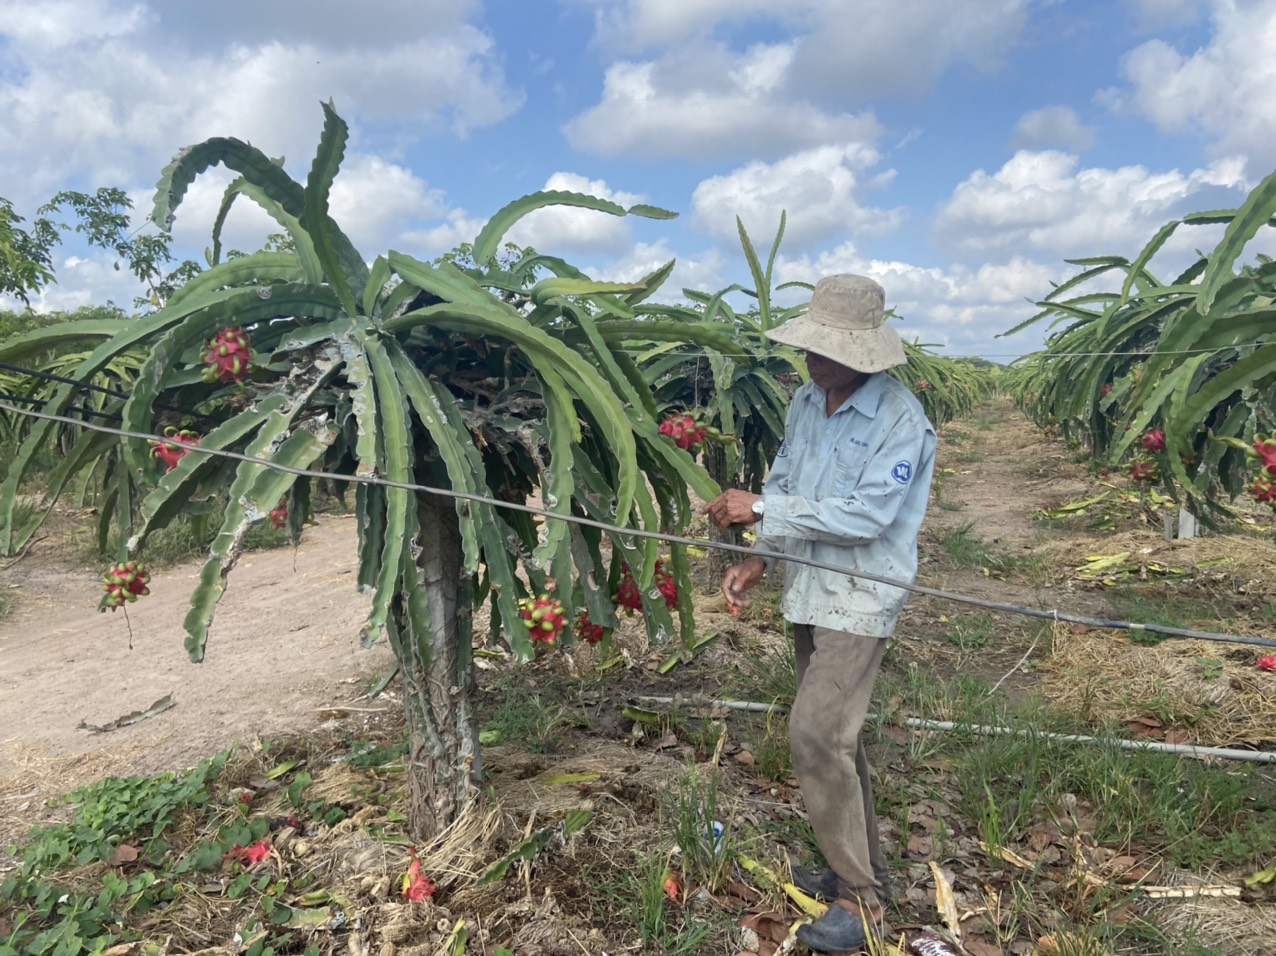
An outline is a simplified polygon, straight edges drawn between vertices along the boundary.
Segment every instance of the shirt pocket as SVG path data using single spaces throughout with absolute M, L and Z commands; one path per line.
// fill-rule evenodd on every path
M 842 497 L 850 495 L 858 485 L 863 473 L 867 456 L 867 449 L 845 441 L 835 449 L 835 459 L 833 465 L 833 473 L 832 490 L 835 495 Z

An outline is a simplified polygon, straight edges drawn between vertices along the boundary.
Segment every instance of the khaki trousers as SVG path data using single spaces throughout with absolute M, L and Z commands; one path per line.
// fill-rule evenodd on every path
M 877 890 L 889 881 L 889 871 L 877 828 L 868 759 L 859 736 L 870 705 L 870 696 L 885 650 L 887 640 L 807 625 L 794 625 L 798 690 L 789 721 L 792 759 L 814 836 L 831 869 L 838 875 L 841 895 L 871 906 L 881 902 Z

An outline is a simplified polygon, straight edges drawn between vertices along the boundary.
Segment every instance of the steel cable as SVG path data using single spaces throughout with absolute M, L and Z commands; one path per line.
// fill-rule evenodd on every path
M 0 410 L 129 438 L 158 442 L 193 453 L 202 453 L 256 464 L 301 477 L 376 485 L 453 498 L 564 521 L 621 535 L 792 562 L 902 589 L 911 592 L 995 611 L 1022 615 L 1038 619 L 1175 637 L 1276 648 L 1276 638 L 1226 634 L 1156 624 L 1119 621 L 1073 614 L 1055 609 L 1048 610 L 1012 605 L 893 579 L 856 569 L 777 552 L 720 542 L 615 525 L 582 516 L 564 514 L 528 505 L 509 502 L 478 494 L 392 480 L 374 476 L 350 475 L 293 467 L 264 458 L 231 451 L 181 443 L 168 437 L 99 425 L 58 415 L 13 407 L 0 402 Z

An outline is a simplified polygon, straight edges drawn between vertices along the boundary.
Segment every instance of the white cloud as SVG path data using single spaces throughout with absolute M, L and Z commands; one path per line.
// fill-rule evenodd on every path
M 568 252 L 604 255 L 620 255 L 632 246 L 631 220 L 595 210 L 560 206 L 550 206 L 534 210 L 514 224 L 504 238 L 521 246 L 529 246 L 547 254 L 560 255 Z M 439 202 L 434 210 L 422 209 L 422 215 L 443 220 L 432 224 L 418 223 L 402 232 L 401 241 L 417 255 L 437 255 L 465 242 L 472 242 L 488 221 L 461 208 L 447 208 L 441 194 L 430 192 L 429 197 Z M 579 193 L 613 201 L 626 208 L 645 201 L 643 196 L 612 188 L 604 180 L 593 180 L 576 173 L 561 171 L 549 176 L 542 189 L 548 191 L 560 190 Z
M 602 102 L 572 119 L 563 129 L 573 147 L 605 155 L 674 156 L 702 159 L 743 154 L 773 159 L 797 148 L 833 142 L 871 142 L 880 132 L 872 113 L 855 114 L 824 109 L 808 101 L 792 98 L 781 87 L 790 54 L 784 45 L 759 46 L 739 55 L 713 45 L 683 54 L 674 54 L 658 62 L 617 62 L 606 70 Z
M 763 21 L 790 34 L 798 50 L 791 74 L 796 94 L 830 93 L 840 101 L 862 102 L 878 95 L 926 90 L 952 63 L 967 62 L 980 70 L 996 64 L 1025 24 L 1029 0 L 858 0 L 850 10 L 844 0 L 684 0 L 592 0 L 596 10 L 596 39 L 606 48 L 631 54 L 653 48 L 702 48 L 719 26 Z
M 1199 0 L 1130 0 L 1136 11 L 1139 29 L 1146 33 L 1162 29 L 1182 26 L 1195 22 L 1203 13 L 1202 5 Z
M 96 250 L 84 256 L 62 252 L 54 254 L 53 263 L 56 279 L 31 299 L 31 306 L 36 312 L 71 311 L 84 306 L 101 306 L 110 301 L 128 311 L 133 310 L 133 299 L 147 291 L 128 270 L 125 264 L 112 254 Z M 0 308 L 17 310 L 25 307 L 20 303 L 0 297 Z
M 428 226 L 422 226 L 407 232 L 402 237 L 404 245 L 399 251 L 404 251 L 419 258 L 432 258 L 451 250 L 463 243 L 474 241 L 487 220 L 471 216 L 465 209 L 449 209 L 441 222 Z
M 429 31 L 446 32 L 472 18 L 481 8 L 480 0 L 377 0 L 370 4 L 352 3 L 347 0 L 308 0 L 301 6 L 294 0 L 221 0 L 214 4 L 169 4 L 151 0 L 163 18 L 165 32 L 199 44 L 220 43 L 242 38 L 249 30 L 264 42 L 283 40 L 312 42 L 324 46 L 364 45 L 381 46 L 396 38 Z
M 654 47 L 675 45 L 690 38 L 700 38 L 724 21 L 740 21 L 761 16 L 775 16 L 780 8 L 773 0 L 638 0 L 616 3 L 611 0 L 591 0 L 595 7 L 596 39 L 606 48 L 638 51 Z M 792 6 L 799 7 L 804 5 L 795 1 Z
M 630 0 L 618 3 L 595 0 L 598 43 L 626 58 L 608 66 L 601 101 L 569 122 L 564 129 L 573 147 L 598 153 L 705 158 L 746 155 L 769 160 L 808 146 L 875 140 L 880 127 L 864 105 L 882 97 L 926 93 L 950 66 L 963 62 L 979 70 L 995 69 L 1025 24 L 1028 0 L 860 0 L 851 14 L 844 0 L 793 0 L 783 3 L 763 3 L 758 0 Z M 778 39 L 737 50 L 720 37 L 718 26 L 763 19 Z M 652 47 L 659 51 L 648 59 L 637 56 Z
M 348 158 L 333 185 L 330 198 L 330 214 L 364 256 L 370 258 L 397 244 L 406 232 L 418 227 L 421 221 L 441 218 L 449 212 L 443 191 L 431 188 L 407 168 L 371 156 L 357 155 Z
M 43 0 L 39 4 L 19 0 L 0 0 L 0 22 L 3 26 L 3 35 L 20 46 L 28 46 L 44 51 L 57 51 L 84 41 L 129 34 L 154 17 L 143 3 L 121 5 L 110 0 Z
M 1093 127 L 1083 125 L 1074 109 L 1063 106 L 1050 106 L 1025 113 L 1018 121 L 1011 138 L 1012 147 L 1018 149 L 1062 148 L 1074 152 L 1084 152 L 1094 144 L 1095 132 Z
M 776 263 L 779 281 L 816 281 L 823 275 L 847 272 L 870 276 L 883 285 L 888 305 L 902 318 L 894 327 L 906 340 L 943 346 L 939 354 L 1019 355 L 1037 348 L 1044 330 L 1032 331 L 1002 342 L 995 337 L 1039 311 L 1032 303 L 1049 293 L 1051 280 L 1059 281 L 1059 268 L 1020 257 L 971 269 L 958 264 L 946 268 L 924 267 L 899 261 L 873 259 L 862 255 L 849 241 L 813 257 L 791 259 L 781 256 Z
M 849 231 L 859 234 L 880 235 L 894 230 L 902 219 L 902 211 L 865 208 L 861 203 L 862 192 L 889 181 L 893 174 L 889 171 L 865 181 L 865 173 L 879 162 L 880 156 L 870 148 L 852 144 L 844 146 L 826 146 L 797 153 L 772 164 L 753 162 L 725 175 L 708 178 L 697 186 L 692 199 L 694 221 L 701 229 L 734 244 L 737 240 L 736 215 L 740 217 L 755 243 L 768 242 L 778 226 L 781 212 L 787 211 L 785 247 L 796 248 Z
M 664 303 L 684 303 L 689 302 L 682 293 L 685 288 L 716 293 L 731 282 L 727 278 L 728 262 L 716 247 L 685 255 L 677 255 L 669 248 L 667 240 L 662 239 L 655 243 L 638 243 L 622 256 L 605 262 L 590 273 L 600 279 L 633 282 L 642 279 L 675 258 L 677 262 L 670 276 L 655 294 L 652 300 Z
M 1276 98 L 1270 94 L 1276 83 L 1276 2 L 1269 0 L 1239 3 L 1229 0 L 1212 0 L 1210 7 L 1213 33 L 1208 44 L 1186 55 L 1161 39 L 1150 40 L 1129 52 L 1121 65 L 1129 87 L 1105 91 L 1101 98 L 1119 112 L 1143 115 L 1162 131 L 1210 136 L 1214 155 L 1248 155 L 1251 178 L 1265 175 L 1276 163 Z
M 595 210 L 558 206 L 551 206 L 535 210 L 515 224 L 506 237 L 520 246 L 531 246 L 539 251 L 556 254 L 566 251 L 582 252 L 591 251 L 617 253 L 631 243 L 631 228 L 626 219 Z M 645 200 L 639 195 L 613 189 L 605 182 L 569 172 L 556 172 L 548 178 L 543 188 L 547 191 L 561 190 L 579 193 L 613 201 L 626 208 Z
M 994 174 L 979 170 L 957 186 L 949 200 L 940 206 L 935 222 L 936 234 L 961 253 L 986 256 L 1007 255 L 1028 251 L 1060 258 L 1082 255 L 1136 253 L 1165 221 L 1190 210 L 1180 208 L 1184 200 L 1211 187 L 1237 189 L 1244 186 L 1243 165 L 1240 159 L 1221 160 L 1185 175 L 1177 171 L 1155 173 L 1139 165 L 1116 169 L 1078 168 L 1077 156 L 1055 151 L 1020 151 Z
M 490 36 L 450 15 L 438 25 L 422 18 L 432 8 L 464 13 L 473 3 L 428 2 L 386 34 L 381 20 L 346 4 L 342 27 L 289 30 L 296 8 L 276 0 L 253 5 L 254 14 L 236 21 L 241 38 L 245 21 L 268 26 L 247 42 L 222 37 L 215 29 L 195 36 L 179 5 L 126 4 L 109 0 L 60 0 L 52 4 L 9 3 L 0 19 L 0 42 L 4 42 L 7 68 L 0 76 L 0 128 L 5 129 L 7 149 L 0 155 L 0 178 L 15 203 L 36 205 L 66 181 L 135 187 L 139 168 L 150 183 L 177 148 L 215 136 L 233 136 L 253 142 L 271 155 L 286 155 L 294 175 L 305 176 L 323 122 L 318 101 L 331 97 L 353 128 L 352 148 L 383 120 L 413 125 L 418 133 L 450 128 L 457 136 L 505 118 L 520 107 L 523 96 L 507 86 Z M 306 22 L 319 22 L 309 10 Z

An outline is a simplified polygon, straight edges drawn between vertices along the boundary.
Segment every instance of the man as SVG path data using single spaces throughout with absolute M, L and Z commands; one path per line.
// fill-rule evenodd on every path
M 811 380 L 796 391 L 787 417 L 786 434 L 760 495 L 730 489 L 705 508 L 719 529 L 756 522 L 757 547 L 911 583 L 917 574 L 916 540 L 928 501 L 936 441 L 934 429 L 914 395 L 884 370 L 907 362 L 901 341 L 885 319 L 883 288 L 867 277 L 835 274 L 817 283 L 808 312 L 767 333 L 772 340 L 805 350 Z M 782 612 L 793 625 L 799 691 L 789 719 L 792 756 L 815 838 L 831 869 L 819 874 L 793 868 L 794 883 L 831 903 L 826 915 L 798 930 L 798 939 L 817 952 L 843 952 L 861 949 L 867 940 L 863 919 L 878 920 L 890 893 L 888 866 L 878 838 L 868 762 L 859 738 L 884 650 L 908 594 L 906 590 L 788 561 Z M 746 593 L 764 577 L 772 562 L 756 555 L 726 571 L 721 590 L 732 607 L 747 607 Z

